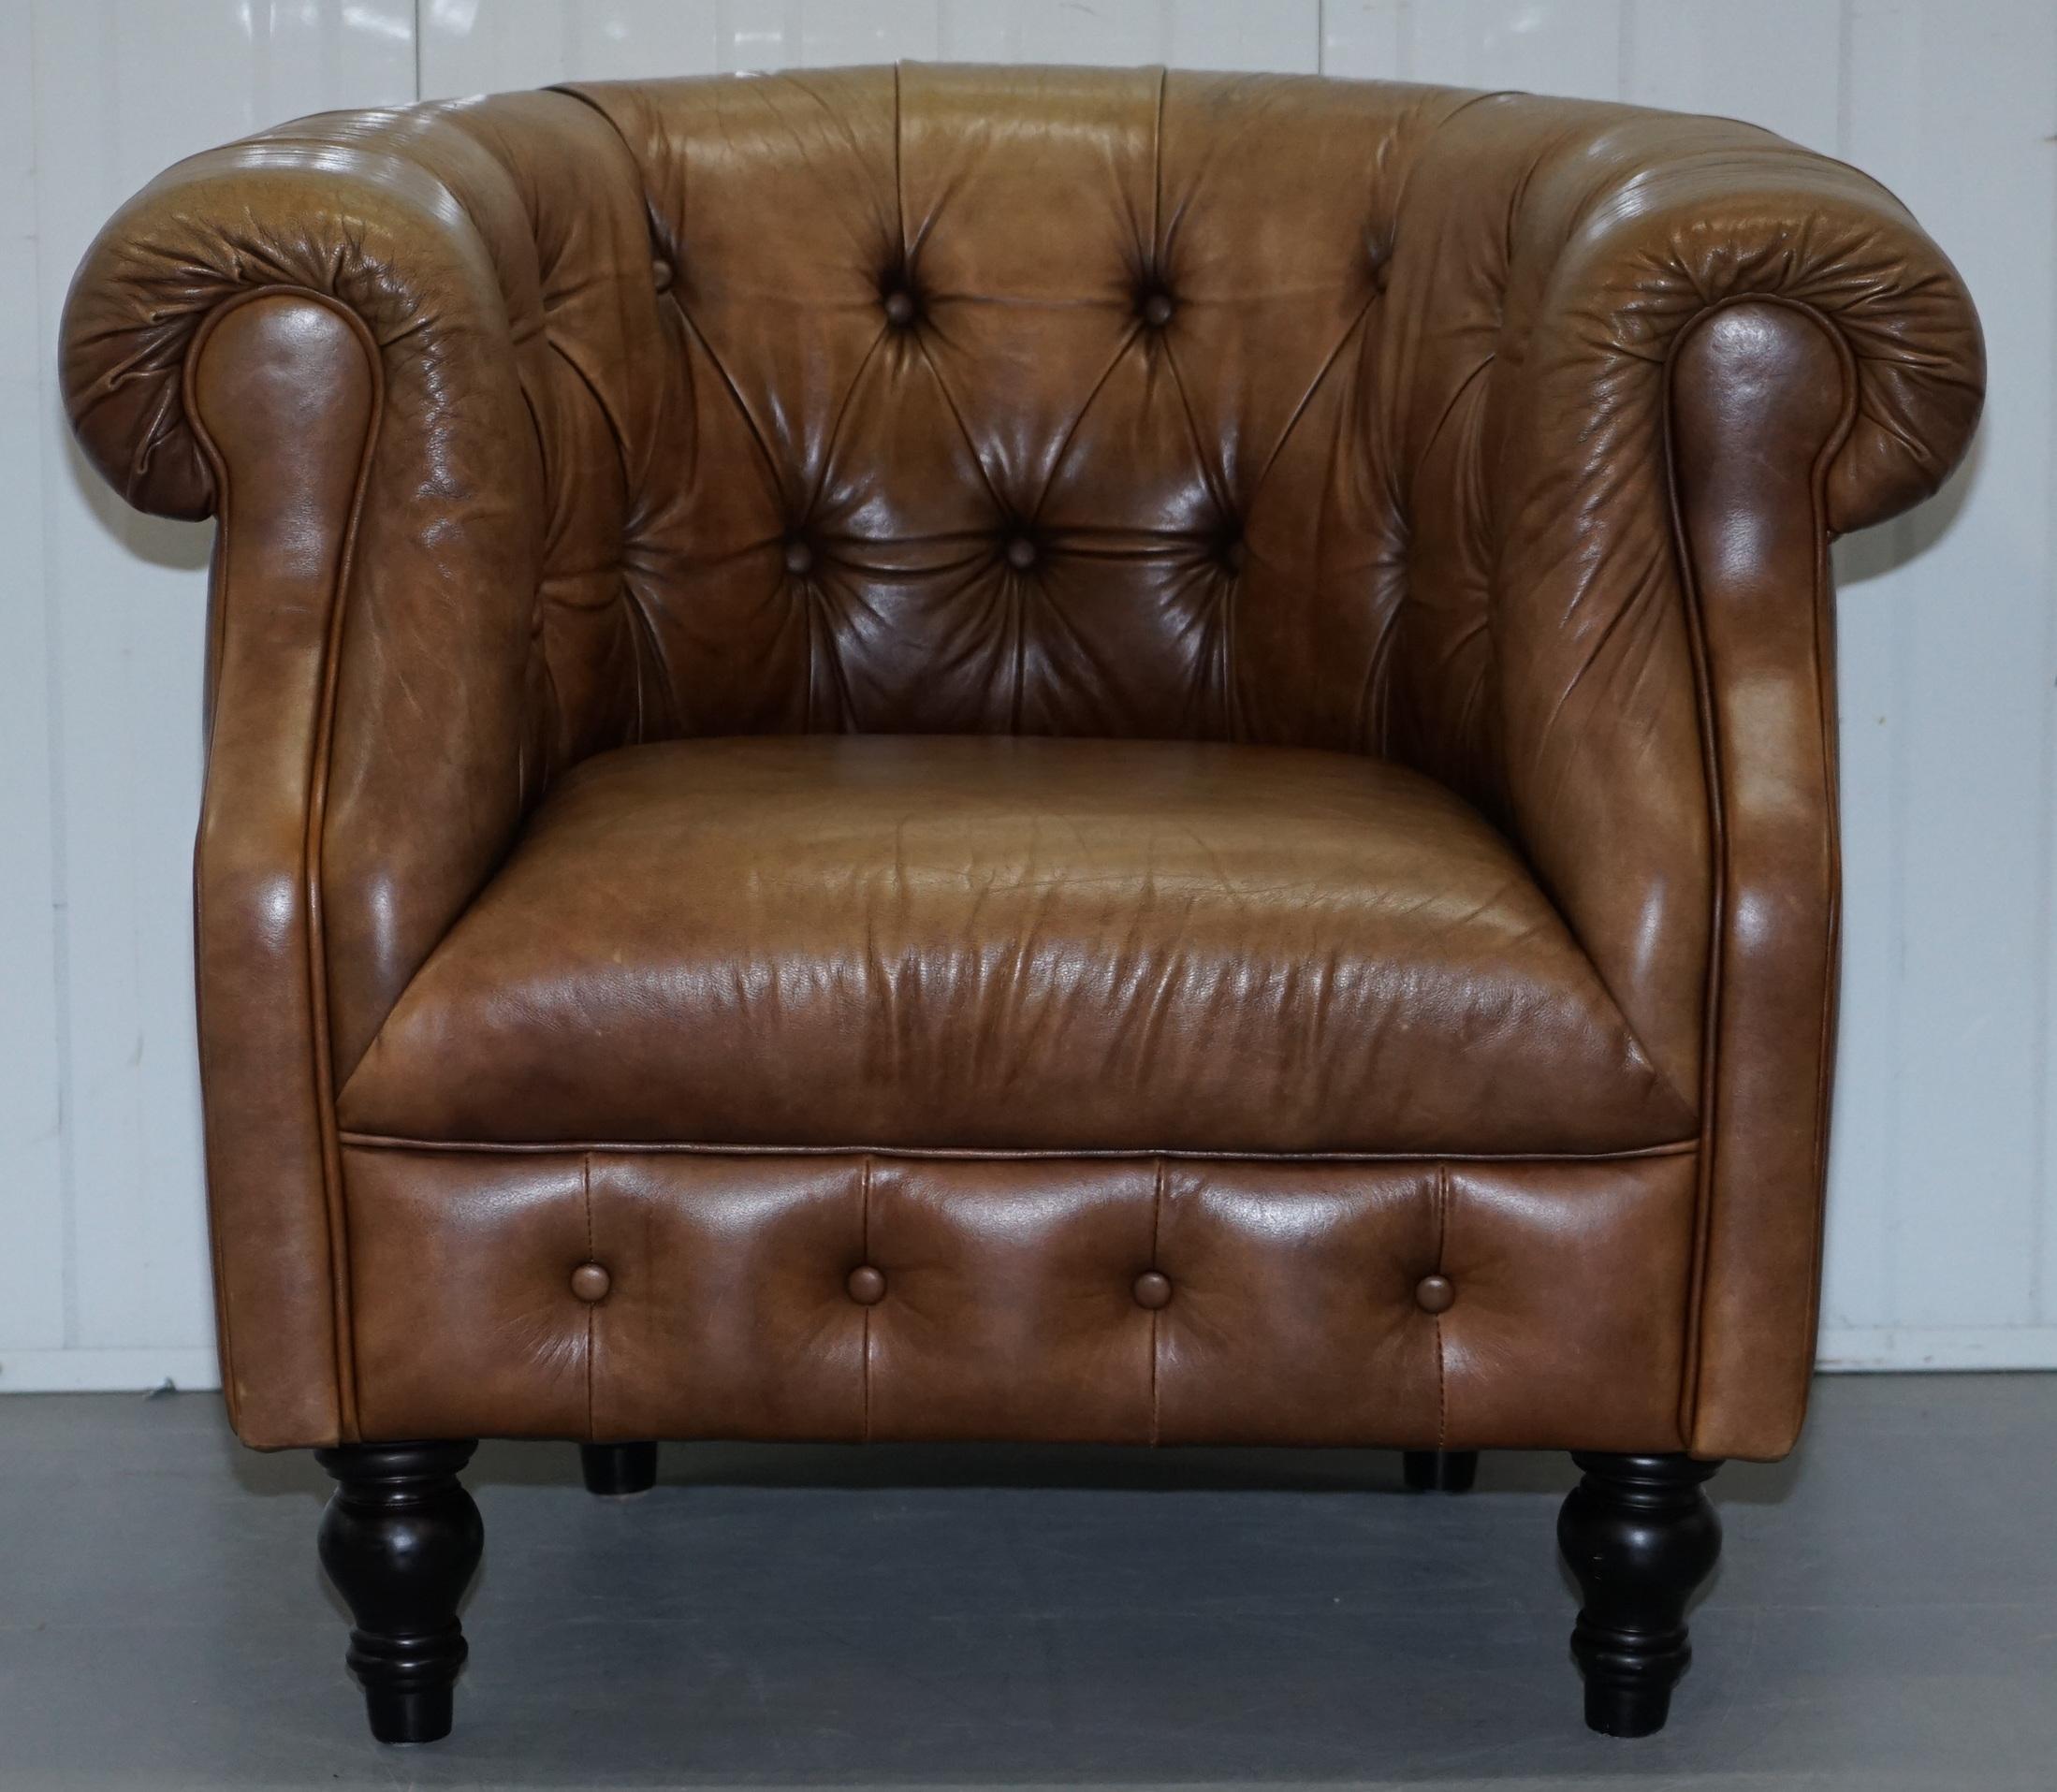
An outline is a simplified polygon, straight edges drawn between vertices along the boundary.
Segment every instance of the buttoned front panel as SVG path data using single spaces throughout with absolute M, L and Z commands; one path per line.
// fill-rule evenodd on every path
M 1436 1327 L 1417 1311 L 1412 1288 L 1439 1260 L 1435 1166 L 1175 1162 L 1166 1167 L 1159 1256 L 1174 1291 L 1160 1320 L 1160 1436 L 1166 1442 L 1341 1444 L 1374 1438 L 1394 1445 L 1434 1447 L 1440 1419 Z
M 1685 1335 L 1676 1317 L 1689 1308 L 1698 1157 L 1689 1153 L 1598 1162 L 1452 1163 L 1443 1170 L 1440 1263 L 1448 1300 L 1433 1320 L 1439 1330 L 1446 1435 L 1454 1447 L 1556 1448 L 1573 1413 L 1581 1448 L 1641 1452 L 1672 1427 L 1661 1404 L 1687 1374 Z
M 363 1435 L 912 1439 L 1676 1449 L 1683 1364 L 1677 1332 L 1690 1254 L 1694 1158 L 1689 1152 L 1604 1160 L 1466 1163 L 649 1151 L 483 1152 L 346 1147 L 357 1372 Z
M 865 1259 L 862 1178 L 849 1159 L 824 1158 L 715 1158 L 594 1153 L 576 1157 L 591 1210 L 594 1255 L 608 1266 L 614 1291 L 593 1317 L 591 1435 L 611 1438 L 698 1435 L 856 1439 L 863 1435 L 865 1311 L 849 1284 Z
M 383 1439 L 512 1435 L 584 1435 L 590 1424 L 591 1339 L 596 1309 L 574 1288 L 574 1274 L 591 1260 L 584 1161 L 575 1155 L 484 1158 L 460 1154 L 348 1153 L 346 1182 L 353 1244 L 350 1259 L 351 1335 L 360 1435 Z
M 1122 1442 L 1145 1441 L 1152 1432 L 1152 1318 L 1134 1296 L 1134 1278 L 1152 1264 L 1155 1182 L 1149 1161 L 938 1159 L 870 1159 L 868 1231 L 888 1291 L 870 1318 L 868 1430 L 876 1437 L 1008 1437 Z

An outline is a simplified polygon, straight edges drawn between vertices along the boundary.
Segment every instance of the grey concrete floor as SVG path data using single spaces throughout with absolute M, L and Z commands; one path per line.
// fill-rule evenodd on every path
M 1662 1737 L 1615 1743 L 1585 1732 L 1566 1641 L 1575 1602 L 1554 1555 L 1554 1514 L 1574 1471 L 1562 1456 L 1488 1456 L 1473 1494 L 1406 1496 L 1393 1454 L 672 1447 L 655 1493 L 619 1504 L 584 1495 L 569 1445 L 487 1445 L 468 1478 L 487 1521 L 487 1562 L 464 1616 L 473 1645 L 452 1739 L 422 1750 L 372 1744 L 341 1661 L 345 1627 L 312 1549 L 325 1479 L 305 1452 L 259 1457 L 234 1444 L 214 1396 L 0 1398 L 0 1788 L 183 1787 L 1165 1785 L 1863 1788 L 2057 1788 L 2057 1376 L 1824 1378 L 1802 1450 L 1780 1467 L 1730 1467 L 1714 1483 L 1728 1532 L 1726 1561 L 1694 1619 L 1697 1658 Z

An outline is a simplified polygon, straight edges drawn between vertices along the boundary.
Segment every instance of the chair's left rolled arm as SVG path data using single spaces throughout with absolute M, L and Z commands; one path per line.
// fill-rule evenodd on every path
M 521 330 L 535 318 L 534 249 L 508 176 L 471 136 L 433 111 L 319 119 L 184 162 L 140 193 L 103 230 L 78 272 L 63 320 L 61 377 L 83 451 L 128 502 L 164 516 L 217 517 L 210 625 L 208 770 L 196 862 L 197 949 L 210 1187 L 225 1385 L 241 1434 L 255 1444 L 321 1444 L 351 1436 L 344 1251 L 331 1097 L 412 973 L 500 859 L 534 792 L 532 626 L 547 517 L 540 449 L 520 378 Z

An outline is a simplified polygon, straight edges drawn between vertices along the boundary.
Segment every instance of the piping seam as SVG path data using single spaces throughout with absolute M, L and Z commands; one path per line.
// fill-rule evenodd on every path
M 1153 1308 L 1150 1312 L 1150 1420 L 1149 1441 L 1153 1447 L 1160 1442 L 1160 1359 L 1161 1309 Z M 1166 1160 L 1160 1157 L 1155 1159 L 1150 1256 L 1150 1268 L 1160 1275 L 1160 1249 Z
M 1711 1242 L 1717 1135 L 1716 1095 L 1725 959 L 1723 927 L 1729 913 L 1729 842 L 1721 779 L 1722 759 L 1699 579 L 1685 529 L 1685 509 L 1679 473 L 1672 401 L 1677 365 L 1684 345 L 1703 325 L 1732 306 L 1762 303 L 1810 318 L 1827 336 L 1845 372 L 1843 414 L 1818 448 L 1810 474 L 1810 499 L 1821 540 L 1816 549 L 1813 597 L 1818 643 L 1827 566 L 1826 478 L 1854 425 L 1860 396 L 1852 348 L 1843 332 L 1816 305 L 1771 293 L 1740 293 L 1702 308 L 1674 334 L 1666 349 L 1662 372 L 1661 417 L 1670 522 L 1697 686 L 1713 847 L 1708 972 L 1703 986 L 1701 1093 L 1696 1217 L 1680 1403 L 1681 1432 L 1689 1451 L 1699 1433 L 1702 1391 L 1705 1279 Z M 1830 1073 L 1825 1062 L 1817 1068 L 1815 1156 L 1816 1186 L 1814 1256 L 1816 1286 L 1809 1303 L 1810 1339 L 1818 1316 L 1818 1282 L 1825 1202 L 1817 1189 L 1826 1148 L 1826 1112 L 1818 1093 Z M 1839 917 L 1831 911 L 1828 990 L 1822 1020 L 1824 1038 L 1833 1011 L 1836 968 L 1832 959 Z M 1840 897 L 1831 888 L 1831 910 Z
M 587 1304 L 586 1379 L 587 1435 L 590 1441 L 595 1436 L 594 1372 L 597 1304 L 589 1301 Z M 582 1165 L 582 1179 L 586 1236 L 586 1256 L 588 1263 L 595 1261 L 591 1178 L 591 1156 L 590 1152 L 584 1155 Z
M 1439 1453 L 1446 1448 L 1448 1436 L 1448 1405 L 1446 1358 L 1443 1314 L 1433 1315 L 1437 1367 L 1437 1448 Z M 1439 1163 L 1437 1168 L 1436 1199 L 1437 1232 L 1436 1261 L 1437 1275 L 1445 1275 L 1449 1206 L 1449 1173 L 1447 1164 Z
M 1160 1158 L 1180 1161 L 1361 1165 L 1464 1163 L 1489 1165 L 1559 1164 L 1577 1166 L 1660 1160 L 1695 1155 L 1703 1144 L 1699 1138 L 1612 1151 L 1473 1153 L 1434 1152 L 1262 1151 L 1185 1147 L 995 1147 L 899 1146 L 878 1144 L 777 1144 L 569 1139 L 533 1142 L 431 1139 L 344 1130 L 338 1137 L 351 1148 L 513 1157 L 587 1152 L 629 1155 L 690 1155 L 722 1157 L 834 1157 L 870 1156 L 893 1158 L 985 1162 L 1096 1160 L 1137 1162 Z
M 861 1440 L 866 1443 L 871 1442 L 871 1306 L 866 1305 L 861 1310 L 862 1333 L 861 1376 L 862 1396 Z M 869 1217 L 872 1159 L 868 1154 L 863 1159 L 860 1179 L 860 1247 L 864 1263 L 870 1263 Z

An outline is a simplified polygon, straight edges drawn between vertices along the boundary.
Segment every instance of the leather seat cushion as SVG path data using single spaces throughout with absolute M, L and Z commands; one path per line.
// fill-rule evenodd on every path
M 637 747 L 583 763 L 546 799 L 510 858 L 415 977 L 339 1098 L 345 1133 L 424 1141 L 1282 1154 L 1592 1154 L 1672 1143 L 1693 1134 L 1694 1115 L 1653 1068 L 1567 927 L 1504 838 L 1452 794 L 1416 773 L 1354 754 L 1200 743 L 905 736 L 720 738 Z

